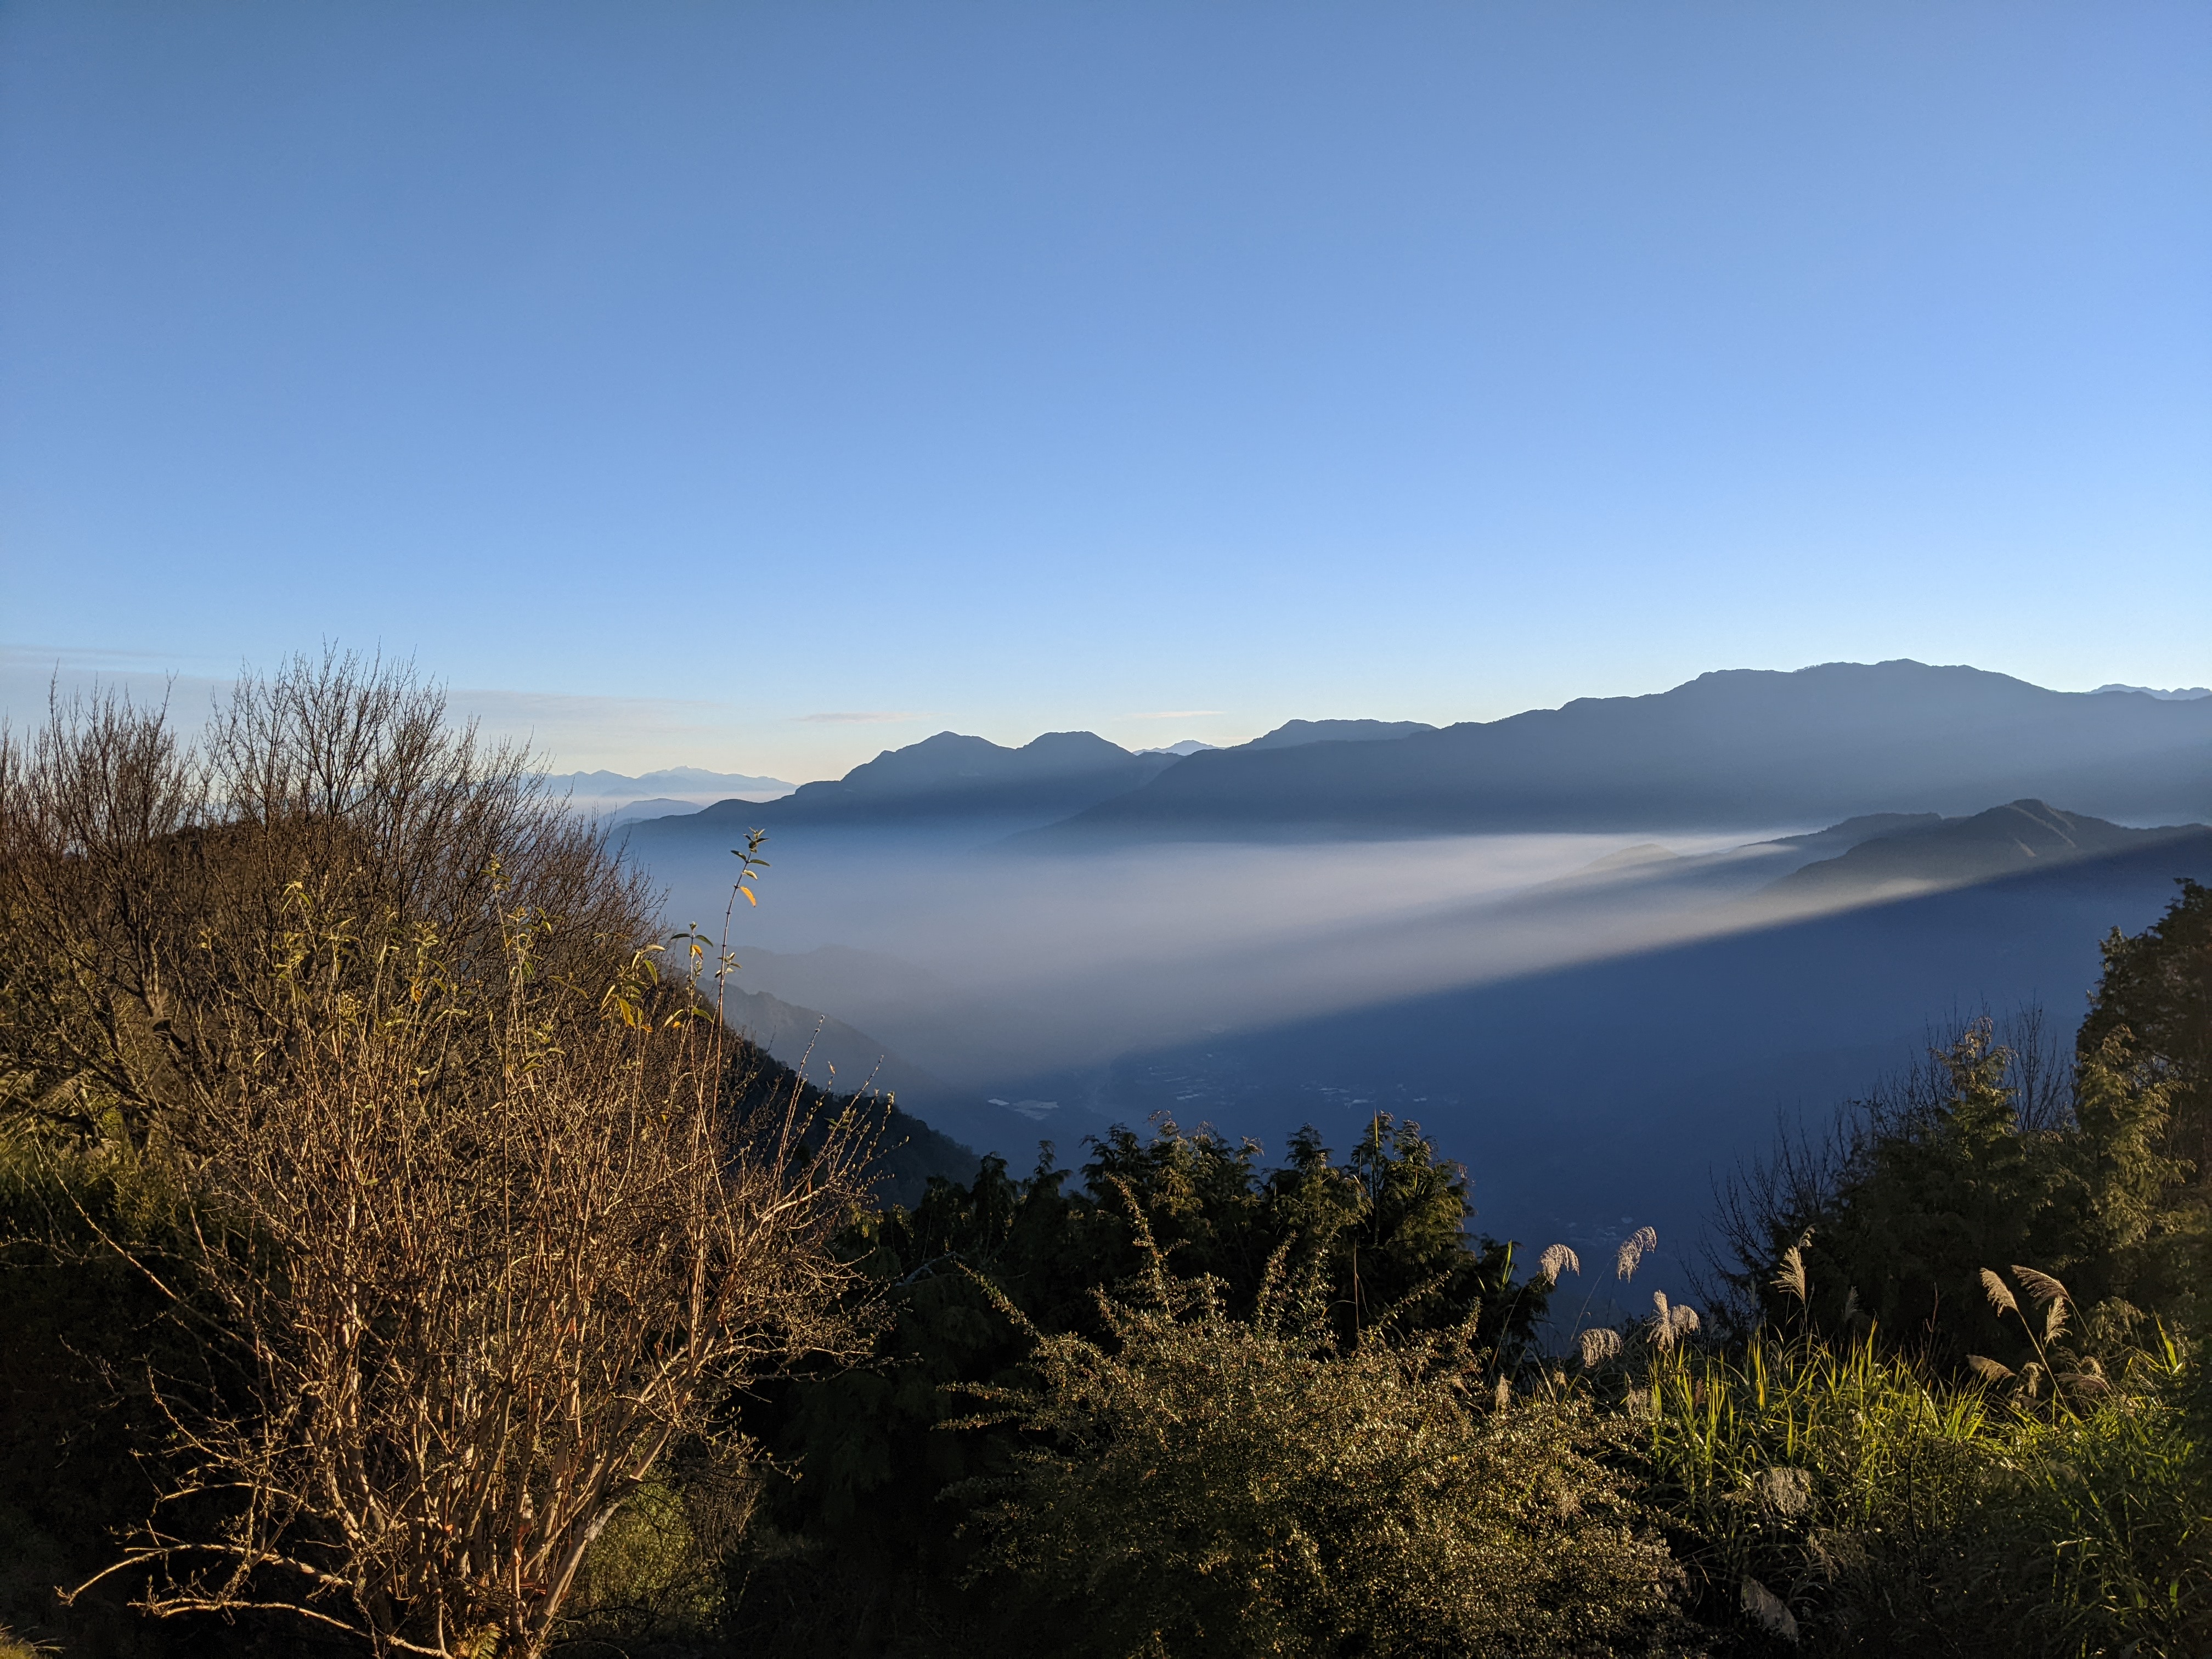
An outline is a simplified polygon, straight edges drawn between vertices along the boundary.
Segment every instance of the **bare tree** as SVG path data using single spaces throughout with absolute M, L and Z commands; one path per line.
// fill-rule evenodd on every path
M 686 972 L 663 977 L 641 887 L 587 829 L 535 794 L 525 757 L 483 751 L 410 674 L 329 657 L 243 686 L 198 757 L 179 750 L 161 716 L 111 699 L 60 710 L 31 744 L 0 743 L 0 918 L 10 951 L 4 1076 L 10 1113 L 54 1134 L 103 1137 L 181 1194 L 183 1250 L 139 1264 L 185 1308 L 212 1312 L 205 1338 L 243 1383 L 216 1395 L 155 1384 L 175 1432 L 161 1503 L 113 1571 L 140 1576 L 155 1614 L 273 1608 L 359 1636 L 379 1653 L 542 1654 L 592 1541 L 679 1436 L 712 1431 L 730 1395 L 798 1355 L 845 1348 L 844 1267 L 830 1242 L 861 1193 L 868 1134 L 854 1113 L 821 1121 L 798 1086 L 763 1095 L 702 983 L 697 940 Z

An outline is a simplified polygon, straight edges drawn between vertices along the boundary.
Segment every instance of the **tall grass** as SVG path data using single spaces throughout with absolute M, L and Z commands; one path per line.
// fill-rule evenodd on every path
M 2171 1339 L 2132 1358 L 2115 1384 L 2088 1397 L 2034 1401 L 1976 1382 L 1949 1383 L 1865 1340 L 1844 1348 L 1768 1338 L 1729 1353 L 1656 1355 L 1627 1402 L 1651 1462 L 1654 1505 L 1666 1516 L 1702 1614 L 1820 1652 L 2002 1652 L 2017 1656 L 2198 1655 L 2212 1650 L 2212 1534 L 2203 1447 L 2182 1398 L 2193 1369 Z

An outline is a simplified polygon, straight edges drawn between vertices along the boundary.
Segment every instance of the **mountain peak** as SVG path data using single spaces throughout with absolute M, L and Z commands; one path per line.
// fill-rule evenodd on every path
M 1279 749 L 1325 742 L 1358 742 L 1392 740 L 1437 729 L 1431 725 L 1417 721 L 1388 721 L 1369 719 L 1327 719 L 1319 720 L 1293 720 L 1238 747 L 1247 750 Z

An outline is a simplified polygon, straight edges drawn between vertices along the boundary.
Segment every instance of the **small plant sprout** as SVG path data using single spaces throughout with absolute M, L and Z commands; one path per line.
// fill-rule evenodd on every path
M 746 847 L 731 851 L 741 860 L 741 870 L 733 890 L 732 907 L 737 895 L 741 894 L 750 904 L 757 904 L 757 898 L 748 884 L 754 880 L 754 871 L 769 867 L 769 861 L 758 856 L 758 849 L 767 838 L 766 830 L 756 828 L 748 831 Z
M 1616 1254 L 1616 1277 L 1625 1283 L 1631 1279 L 1644 1255 L 1656 1252 L 1658 1242 L 1656 1229 L 1647 1224 L 1642 1227 L 1622 1242 Z
M 1555 1243 L 1546 1249 L 1539 1257 L 1537 1279 L 1547 1289 L 1556 1286 L 1561 1272 L 1572 1272 L 1578 1276 L 1581 1270 L 1577 1254 L 1565 1243 Z

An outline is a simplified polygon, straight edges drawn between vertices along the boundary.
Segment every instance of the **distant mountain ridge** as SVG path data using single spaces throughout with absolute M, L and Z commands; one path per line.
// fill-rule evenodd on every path
M 1311 743 L 1389 740 L 1437 730 L 1432 726 L 1419 721 L 1387 721 L 1366 719 L 1331 719 L 1317 720 L 1294 720 L 1238 747 L 1247 750 L 1295 747 Z
M 1563 707 L 1378 741 L 1224 750 L 1196 754 L 1146 784 L 1021 839 L 1036 849 L 1087 842 L 1675 827 L 1701 829 L 1825 821 L 1880 811 L 1977 812 L 1992 799 L 2066 799 L 2079 810 L 2143 822 L 2212 817 L 2212 701 L 2050 691 L 2002 674 L 1899 660 L 1874 665 L 1832 664 L 1794 672 L 1718 671 L 1655 696 L 1574 701 Z
M 946 731 L 774 799 L 735 799 L 630 828 L 648 839 L 734 825 L 872 828 L 973 823 L 1026 850 L 1156 841 L 1304 839 L 1512 831 L 1757 829 L 1882 815 L 1973 814 L 1995 799 L 2062 799 L 2083 815 L 2145 823 L 2212 818 L 2212 698 L 2125 690 L 2059 693 L 1984 670 L 1899 661 L 1827 665 L 1793 672 L 1718 670 L 1659 694 L 1573 701 L 1560 708 L 1437 728 L 1416 721 L 1297 719 L 1237 747 L 1131 751 L 1088 732 L 1049 732 L 1017 748 Z
M 753 798 L 720 801 L 695 816 L 705 823 L 726 825 L 738 819 L 770 829 L 788 825 L 879 825 L 951 819 L 1004 819 L 1000 833 L 1023 821 L 1042 825 L 1137 788 L 1195 754 L 1222 752 L 1194 740 L 1133 752 L 1088 732 L 1049 732 L 1015 748 L 947 731 L 900 749 L 885 750 L 836 780 L 807 783 L 772 802 Z M 1347 720 L 1289 722 L 1243 747 L 1283 748 L 1322 742 L 1393 738 L 1432 728 L 1415 723 Z
M 767 827 L 942 817 L 1025 817 L 1045 822 L 1137 787 L 1182 760 L 1173 754 L 1136 755 L 1088 732 L 1046 733 L 1018 748 L 1006 748 L 983 738 L 946 732 L 901 749 L 885 751 L 836 781 L 809 783 L 777 801 L 757 805 L 719 803 L 700 816 L 709 820 L 742 817 Z

